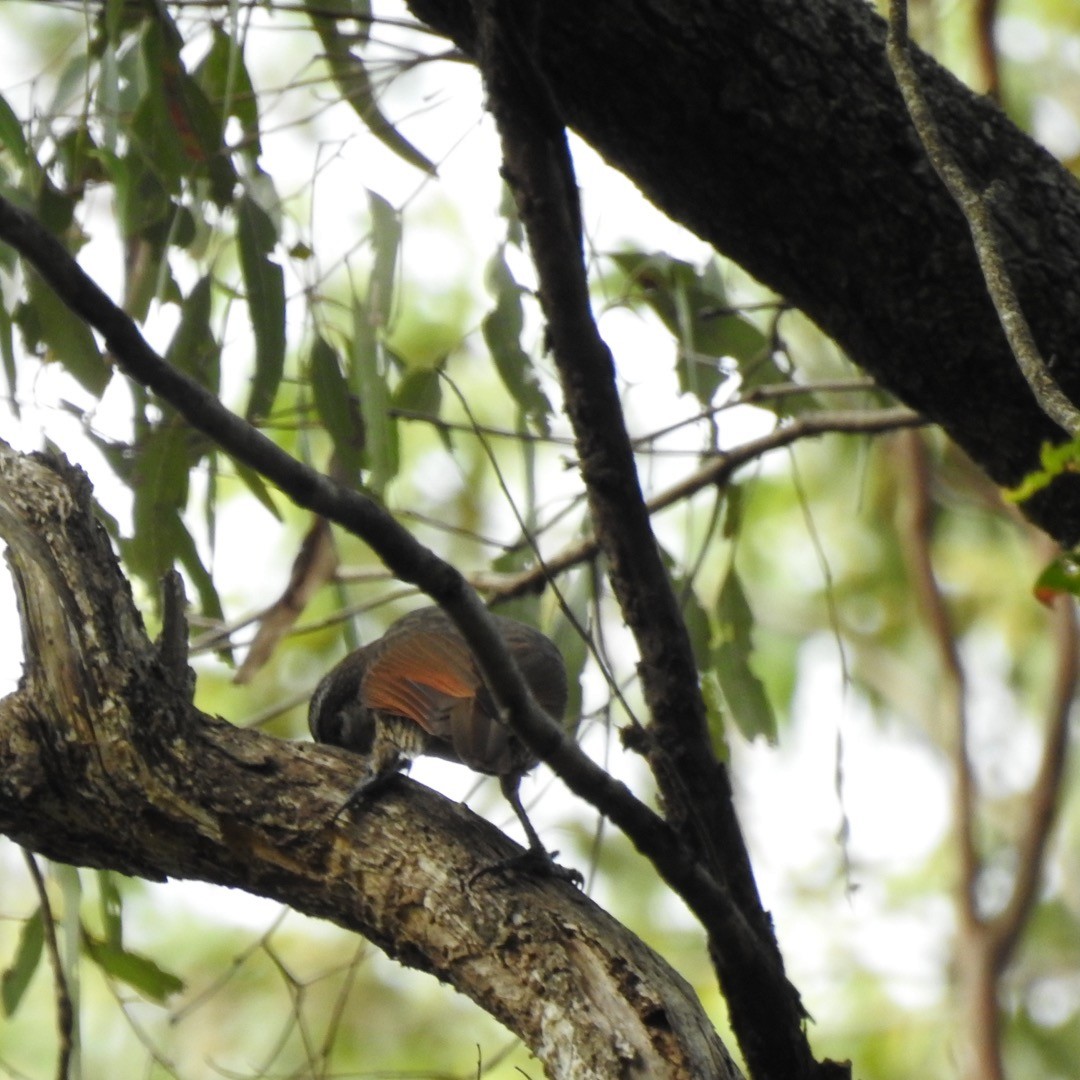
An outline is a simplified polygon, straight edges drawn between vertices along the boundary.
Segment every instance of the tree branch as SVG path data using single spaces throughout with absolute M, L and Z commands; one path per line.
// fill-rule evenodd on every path
M 184 683 L 148 639 L 103 528 L 94 520 L 89 485 L 79 471 L 48 457 L 21 457 L 0 443 L 0 534 L 6 539 L 27 643 L 26 675 L 18 691 L 0 701 L 0 831 L 54 859 L 155 879 L 194 878 L 245 889 L 361 933 L 399 960 L 452 984 L 517 1033 L 556 1077 L 739 1077 L 689 986 L 656 955 L 572 887 L 564 883 L 476 874 L 515 849 L 500 832 L 462 807 L 402 778 L 370 807 L 330 822 L 355 782 L 356 756 L 332 748 L 274 739 L 199 713 L 178 689 Z

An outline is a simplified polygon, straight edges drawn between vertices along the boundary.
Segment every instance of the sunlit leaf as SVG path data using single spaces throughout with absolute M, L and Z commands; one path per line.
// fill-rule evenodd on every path
M 367 305 L 370 320 L 374 326 L 385 328 L 390 322 L 395 283 L 395 274 L 402 233 L 402 228 L 399 214 L 389 202 L 373 191 L 368 191 L 368 198 L 372 224 L 372 239 L 375 258 L 370 278 Z
M 84 322 L 62 303 L 50 287 L 34 271 L 27 269 L 28 299 L 19 309 L 16 319 L 30 348 L 36 348 L 39 343 L 46 346 L 49 359 L 61 363 L 90 394 L 100 398 L 111 376 L 111 370 L 106 364 L 92 333 Z
M 345 18 L 352 16 L 354 5 L 346 0 L 304 0 L 339 92 L 374 136 L 405 161 L 432 175 L 436 173 L 435 165 L 408 141 L 385 116 L 378 106 L 375 88 L 368 71 L 361 58 L 351 51 L 349 38 L 339 31 L 336 13 Z
M 353 336 L 349 359 L 349 381 L 358 400 L 364 428 L 364 462 L 368 469 L 367 486 L 380 497 L 387 483 L 396 475 L 399 467 L 399 452 L 397 424 L 390 411 L 390 394 L 383 350 L 363 304 L 358 299 L 353 306 Z
M 10 965 L 0 977 L 0 1003 L 6 1016 L 11 1017 L 18 1007 L 40 962 L 43 950 L 44 935 L 43 914 L 40 907 L 23 922 L 14 957 Z
M 365 443 L 365 434 L 363 418 L 342 371 L 338 353 L 322 338 L 318 336 L 313 346 L 310 359 L 310 377 L 316 410 L 333 443 L 340 464 L 350 476 L 357 476 L 363 462 Z
M 95 938 L 84 932 L 82 941 L 85 954 L 107 975 L 122 982 L 151 1001 L 162 1002 L 184 989 L 184 982 L 178 977 L 162 968 L 149 958 Z
M 717 607 L 719 634 L 713 649 L 714 667 L 727 711 L 747 740 L 763 735 L 772 743 L 777 735 L 776 718 L 761 681 L 751 668 L 753 616 L 736 570 L 732 566 L 720 591 Z
M 0 94 L 0 144 L 12 157 L 18 166 L 22 167 L 29 163 L 30 157 L 22 124 L 17 115 L 4 97 Z
M 244 196 L 238 208 L 238 238 L 241 266 L 256 345 L 255 370 L 246 416 L 250 421 L 264 418 L 271 410 L 284 370 L 286 340 L 284 275 L 281 265 L 268 258 L 277 241 L 277 232 L 269 216 L 252 198 Z

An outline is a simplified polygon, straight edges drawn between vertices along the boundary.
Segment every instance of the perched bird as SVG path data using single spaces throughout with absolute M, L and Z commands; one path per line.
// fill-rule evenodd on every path
M 436 606 L 416 610 L 393 623 L 381 638 L 350 653 L 319 682 L 309 704 L 309 726 L 315 741 L 341 746 L 367 757 L 373 772 L 350 797 L 349 804 L 375 788 L 418 755 L 433 755 L 495 776 L 525 830 L 531 853 L 551 861 L 522 806 L 518 790 L 522 775 L 537 764 L 537 758 L 505 725 L 465 640 L 451 620 Z M 538 630 L 508 617 L 493 616 L 498 630 L 537 702 L 554 720 L 562 721 L 569 696 L 564 660 L 554 644 Z

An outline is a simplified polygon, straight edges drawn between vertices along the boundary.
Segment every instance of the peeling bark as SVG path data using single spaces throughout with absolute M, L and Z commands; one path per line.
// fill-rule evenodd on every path
M 481 869 L 517 850 L 498 830 L 460 806 L 403 777 L 372 805 L 323 827 L 356 781 L 356 759 L 343 750 L 275 739 L 200 713 L 190 702 L 191 674 L 177 654 L 175 627 L 157 643 L 150 642 L 103 527 L 94 518 L 91 489 L 84 475 L 60 459 L 16 454 L 0 442 L 0 533 L 7 542 L 26 643 L 26 667 L 18 690 L 0 702 L 0 830 L 25 847 L 61 861 L 160 880 L 171 877 L 193 878 L 244 889 L 361 933 L 397 959 L 455 986 L 522 1038 L 553 1077 L 739 1077 L 691 988 L 661 958 L 585 897 L 565 883 L 500 874 L 471 879 Z

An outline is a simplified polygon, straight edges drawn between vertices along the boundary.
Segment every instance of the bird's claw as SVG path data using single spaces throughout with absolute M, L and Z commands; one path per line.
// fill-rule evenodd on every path
M 543 848 L 530 847 L 519 854 L 502 859 L 477 871 L 470 877 L 468 883 L 470 887 L 481 878 L 491 874 L 499 874 L 509 871 L 519 871 L 539 877 L 546 877 L 567 882 L 581 889 L 584 884 L 584 877 L 578 870 L 562 866 L 555 861 L 558 852 L 549 852 Z

